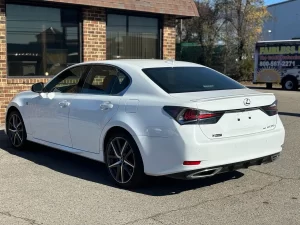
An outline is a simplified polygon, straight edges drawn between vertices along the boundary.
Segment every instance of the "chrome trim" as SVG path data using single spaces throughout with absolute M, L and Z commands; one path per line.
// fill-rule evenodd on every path
M 215 175 L 219 173 L 222 169 L 222 167 L 218 167 L 216 168 L 204 169 L 204 170 L 196 172 L 197 173 L 193 173 L 187 176 L 188 179 L 192 179 L 201 178 L 210 177 Z M 209 172 L 212 171 L 212 173 L 207 175 L 202 175 L 200 174 L 207 172 Z

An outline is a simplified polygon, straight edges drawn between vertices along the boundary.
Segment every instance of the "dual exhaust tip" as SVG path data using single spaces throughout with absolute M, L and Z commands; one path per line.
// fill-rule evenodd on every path
M 209 168 L 194 172 L 186 176 L 186 179 L 195 179 L 202 178 L 211 177 L 217 174 L 227 172 L 245 168 L 249 168 L 247 167 L 252 166 L 258 165 L 265 164 L 276 161 L 280 156 L 280 153 L 276 153 L 278 154 L 275 154 L 258 159 L 250 160 L 251 161 L 237 163 L 230 165 L 224 165 L 219 167 Z

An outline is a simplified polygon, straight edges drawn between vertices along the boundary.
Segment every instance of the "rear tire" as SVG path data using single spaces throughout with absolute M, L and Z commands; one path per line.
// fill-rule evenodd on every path
M 144 168 L 142 158 L 138 148 L 133 138 L 128 134 L 124 132 L 117 132 L 110 137 L 107 143 L 105 150 L 105 158 L 108 171 L 113 181 L 119 186 L 123 188 L 130 189 L 138 187 L 144 184 L 145 179 Z
M 21 149 L 26 145 L 27 139 L 27 135 L 24 122 L 22 118 L 22 117 L 18 111 L 15 110 L 9 113 L 6 125 L 6 129 L 9 140 L 13 147 L 17 149 Z
M 297 79 L 290 77 L 287 78 L 282 81 L 282 88 L 285 90 L 297 90 L 298 88 L 298 83 Z
M 266 88 L 268 89 L 272 89 L 272 85 L 274 84 L 271 83 L 266 83 Z

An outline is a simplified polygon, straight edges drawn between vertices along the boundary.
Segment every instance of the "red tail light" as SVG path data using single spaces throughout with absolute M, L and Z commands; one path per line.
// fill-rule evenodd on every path
M 188 108 L 173 106 L 165 106 L 163 109 L 180 124 L 182 125 L 187 124 L 214 124 L 218 122 L 221 117 L 222 117 L 223 113 L 217 112 L 212 112 Z
M 277 101 L 277 99 L 272 105 L 261 107 L 261 110 L 267 114 L 267 115 L 272 116 L 276 115 L 278 114 Z
M 185 161 L 184 160 L 183 165 L 200 165 L 201 161 Z

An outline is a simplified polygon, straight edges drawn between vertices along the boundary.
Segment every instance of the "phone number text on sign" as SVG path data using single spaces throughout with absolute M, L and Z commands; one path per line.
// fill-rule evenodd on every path
M 262 67 L 289 67 L 296 66 L 296 65 L 295 61 L 260 61 L 260 62 L 259 66 Z

